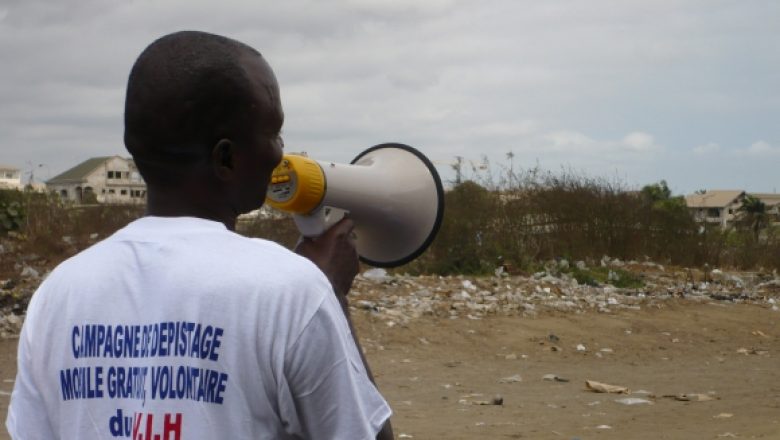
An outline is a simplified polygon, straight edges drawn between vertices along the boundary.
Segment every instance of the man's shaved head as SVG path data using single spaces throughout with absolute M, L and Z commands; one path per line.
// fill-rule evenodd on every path
M 204 162 L 219 139 L 243 137 L 252 122 L 250 115 L 253 107 L 252 84 L 242 61 L 248 56 L 260 57 L 259 53 L 243 43 L 221 36 L 195 31 L 182 31 L 162 37 L 147 47 L 135 62 L 129 77 L 125 108 L 125 130 L 124 139 L 127 150 L 132 154 L 145 180 L 151 184 L 167 184 L 176 179 L 175 175 L 196 164 Z

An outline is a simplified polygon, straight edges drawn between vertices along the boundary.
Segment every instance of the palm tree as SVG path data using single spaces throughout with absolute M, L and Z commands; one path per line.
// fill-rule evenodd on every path
M 763 229 L 768 225 L 769 221 L 765 203 L 756 197 L 748 195 L 742 200 L 742 205 L 738 208 L 739 218 L 739 223 L 748 227 L 753 233 L 755 239 L 758 240 L 761 229 Z

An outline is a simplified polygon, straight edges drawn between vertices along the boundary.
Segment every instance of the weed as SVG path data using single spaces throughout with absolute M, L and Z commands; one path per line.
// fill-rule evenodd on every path
M 639 191 L 628 188 L 620 182 L 582 176 L 568 170 L 555 174 L 535 168 L 527 171 L 512 170 L 508 178 L 493 177 L 464 181 L 445 193 L 445 217 L 438 234 L 428 250 L 416 260 L 396 270 L 416 274 L 491 274 L 501 265 L 510 273 L 534 273 L 545 269 L 545 262 L 560 260 L 594 262 L 606 255 L 624 260 L 651 260 L 670 265 L 780 269 L 780 229 L 768 225 L 757 231 L 755 221 L 727 229 L 695 222 L 681 197 L 673 197 L 665 182 L 646 186 Z M 0 191 L 0 236 L 5 231 L 15 231 L 23 251 L 39 255 L 56 262 L 101 239 L 143 214 L 143 206 L 70 205 L 54 195 L 17 191 Z M 292 248 L 300 236 L 290 217 L 273 216 L 242 220 L 237 231 L 248 236 L 266 238 Z M 611 284 L 617 287 L 637 288 L 643 285 L 642 278 L 622 270 L 596 267 L 590 269 L 563 269 L 583 285 Z

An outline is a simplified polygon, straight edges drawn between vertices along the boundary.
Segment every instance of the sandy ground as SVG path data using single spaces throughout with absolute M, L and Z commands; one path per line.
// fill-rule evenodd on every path
M 688 304 L 682 301 L 669 303 L 665 308 L 611 313 L 544 314 L 534 317 L 487 317 L 478 320 L 425 317 L 410 321 L 407 325 L 390 327 L 364 310 L 355 313 L 357 326 L 381 389 L 394 409 L 393 426 L 398 439 L 697 439 L 740 438 L 780 439 L 780 313 L 760 305 L 710 304 Z M 0 341 L 0 416 L 4 420 L 15 370 L 15 340 Z M 633 394 L 602 394 L 585 390 L 586 379 L 628 387 Z M 705 395 L 710 401 L 681 401 L 664 395 Z M 615 401 L 624 398 L 643 398 L 651 403 L 625 405 Z M 480 405 L 481 400 L 490 402 L 499 395 L 503 400 L 503 405 Z M 545 374 L 553 374 L 569 382 L 543 381 Z M 4 428 L 0 438 L 8 438 Z M 576 350 L 581 343 L 587 350 Z

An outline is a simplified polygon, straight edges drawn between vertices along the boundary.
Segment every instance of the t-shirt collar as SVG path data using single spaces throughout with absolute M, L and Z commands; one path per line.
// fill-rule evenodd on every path
M 142 233 L 145 231 L 164 232 L 168 231 L 171 233 L 196 230 L 228 230 L 223 223 L 217 221 L 195 217 L 174 217 L 144 216 L 130 223 L 125 229 L 127 232 L 138 233 Z

